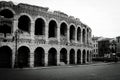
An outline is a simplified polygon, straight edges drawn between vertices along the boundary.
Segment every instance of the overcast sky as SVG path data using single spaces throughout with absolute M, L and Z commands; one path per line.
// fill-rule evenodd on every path
M 107 37 L 111 37 L 111 38 L 113 37 L 120 36 L 120 0 L 12 0 L 13 2 L 20 3 L 26 3 L 30 4 L 44 7 L 48 7 L 52 10 L 58 10 L 67 14 L 76 17 L 74 18 L 79 18 L 82 22 L 86 24 L 90 27 L 91 27 L 92 31 L 92 35 L 99 36 Z M 6 0 L 8 1 L 10 0 Z

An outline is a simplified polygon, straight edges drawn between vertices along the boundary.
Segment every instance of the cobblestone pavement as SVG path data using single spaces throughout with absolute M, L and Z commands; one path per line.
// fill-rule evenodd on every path
M 67 66 L 63 66 L 51 67 L 37 68 L 31 69 L 25 68 L 27 69 L 0 69 L 0 80 L 120 80 L 120 63 L 94 63 L 92 64 L 83 65 Z

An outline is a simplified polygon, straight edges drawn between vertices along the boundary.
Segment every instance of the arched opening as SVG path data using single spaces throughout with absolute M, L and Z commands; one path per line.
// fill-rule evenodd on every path
M 70 59 L 69 57 L 70 61 L 70 64 L 75 64 L 75 51 L 76 50 L 72 49 L 70 51 Z
M 22 15 L 18 20 L 18 28 L 26 32 L 30 33 L 30 30 L 31 22 L 29 17 L 25 15 Z
M 83 64 L 86 63 L 86 52 L 87 51 L 83 50 L 83 55 L 82 56 L 83 60 Z
M 89 43 L 89 29 L 87 27 L 87 43 Z
M 18 63 L 18 67 L 20 68 L 25 67 L 29 67 L 29 63 L 30 51 L 28 47 L 24 46 L 23 46 L 19 48 L 18 51 L 18 61 L 17 59 Z
M 0 33 L 4 33 L 6 36 L 7 33 L 11 33 L 12 31 L 11 26 L 9 26 L 6 24 L 2 25 L 0 25 Z
M 45 53 L 43 48 L 39 47 L 37 48 L 36 48 L 34 56 L 34 66 L 36 67 L 40 66 L 44 66 L 44 61 Z
M 79 41 L 80 43 L 81 39 L 81 30 L 79 26 L 77 29 L 77 41 Z
M 5 18 L 13 18 L 14 16 L 13 12 L 11 10 L 7 9 L 4 9 L 0 11 L 0 16 L 1 16 Z
M 66 23 L 63 22 L 60 26 L 60 35 L 63 36 L 67 36 L 67 27 Z
M 67 50 L 64 48 L 62 48 L 60 52 L 60 62 L 65 62 L 63 63 L 67 64 Z
M 51 48 L 48 53 L 49 53 L 48 56 L 48 64 L 49 66 L 53 66 L 57 65 L 57 52 L 55 48 Z
M 84 44 L 85 42 L 85 37 L 86 33 L 84 28 L 82 34 L 82 40 Z
M 49 30 L 48 35 L 49 33 L 49 38 L 52 37 L 57 37 L 57 23 L 53 20 L 52 19 L 49 23 Z
M 89 62 L 89 51 L 87 51 L 87 62 Z
M 45 23 L 43 19 L 39 18 L 35 21 L 35 35 L 45 35 Z
M 78 50 L 77 53 L 77 64 L 80 64 L 81 62 L 81 50 Z
M 75 40 L 75 28 L 72 24 L 70 27 L 70 40 L 71 42 Z
M 0 47 L 0 68 L 11 68 L 12 66 L 11 67 L 12 63 L 12 52 L 11 48 L 7 46 L 2 46 L 4 47 Z

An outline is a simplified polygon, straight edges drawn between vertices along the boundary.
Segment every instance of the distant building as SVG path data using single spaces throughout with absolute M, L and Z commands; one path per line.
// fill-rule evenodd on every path
M 117 37 L 116 38 L 116 53 L 120 58 L 120 36 L 119 36 Z
M 92 58 L 97 58 L 98 56 L 98 40 L 102 37 L 92 37 L 93 50 L 92 53 L 93 53 Z
M 113 38 L 104 38 L 98 41 L 98 51 L 99 57 L 107 57 L 109 58 L 113 55 L 117 55 L 115 54 L 116 52 L 116 40 Z

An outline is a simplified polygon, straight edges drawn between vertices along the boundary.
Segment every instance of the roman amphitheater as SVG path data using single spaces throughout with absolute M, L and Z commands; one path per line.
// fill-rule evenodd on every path
M 91 33 L 92 31 L 90 27 L 83 23 L 77 18 L 75 18 L 64 13 L 59 11 L 50 11 L 49 8 L 45 7 L 41 7 L 33 5 L 25 4 L 21 3 L 17 4 L 15 4 L 12 2 L 1 1 L 0 4 L 0 67 L 3 68 L 21 68 L 19 67 L 27 68 L 25 67 L 32 68 L 37 67 L 54 66 L 73 65 L 78 65 L 82 64 L 91 63 L 92 53 L 92 48 Z

